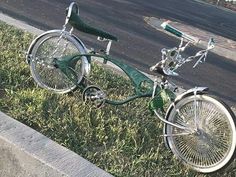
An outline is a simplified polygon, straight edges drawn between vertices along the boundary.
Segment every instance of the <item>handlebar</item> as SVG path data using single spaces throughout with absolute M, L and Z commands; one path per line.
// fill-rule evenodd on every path
M 191 42 L 193 43 L 197 43 L 198 41 L 196 38 L 190 35 L 188 35 L 181 31 L 176 28 L 175 28 L 168 23 L 171 21 L 165 21 L 167 22 L 163 22 L 161 25 L 162 28 L 167 31 L 173 34 L 178 37 L 186 39 L 186 40 Z
M 162 60 L 160 61 L 155 65 L 150 68 L 151 71 L 154 71 L 160 73 L 158 74 L 167 75 L 178 76 L 178 73 L 175 72 L 175 70 L 182 66 L 184 63 L 189 62 L 195 59 L 197 59 L 193 67 L 194 68 L 200 63 L 204 62 L 206 59 L 209 50 L 213 49 L 214 47 L 214 42 L 213 38 L 210 38 L 207 45 L 206 49 L 201 50 L 199 51 L 194 55 L 185 58 L 180 54 L 185 51 L 186 47 L 191 43 L 190 39 L 191 40 L 195 38 L 191 36 L 187 36 L 188 37 L 187 39 L 185 34 L 169 25 L 168 24 L 162 24 L 162 28 L 165 25 L 165 30 L 166 30 L 179 37 L 181 37 L 181 42 L 179 46 L 180 47 L 176 47 L 169 49 L 165 49 L 164 47 L 161 51 L 162 55 Z M 188 41 L 185 45 L 183 41 L 185 37 Z

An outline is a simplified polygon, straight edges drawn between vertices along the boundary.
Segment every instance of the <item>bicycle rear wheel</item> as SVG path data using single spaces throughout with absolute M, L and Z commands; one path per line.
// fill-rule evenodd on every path
M 85 73 L 88 61 L 86 57 L 82 57 L 76 64 L 72 69 L 77 73 L 77 84 L 71 80 L 58 68 L 54 65 L 53 61 L 56 57 L 59 61 L 61 57 L 66 55 L 81 54 L 85 54 L 86 51 L 83 45 L 82 45 L 72 36 L 67 32 L 63 32 L 63 34 L 61 30 L 53 30 L 43 34 L 33 41 L 29 50 L 30 61 L 30 67 L 31 73 L 33 77 L 37 84 L 41 87 L 57 93 L 66 93 L 71 91 L 75 89 L 77 85 L 81 82 Z
M 180 100 L 172 109 L 167 117 L 168 121 L 187 127 L 194 130 L 192 134 L 178 136 L 177 134 L 181 134 L 185 131 L 167 124 L 165 129 L 167 136 L 167 142 L 171 150 L 175 155 L 178 158 L 195 170 L 204 173 L 209 173 L 214 172 L 221 169 L 229 164 L 233 160 L 235 156 L 236 140 L 236 136 L 235 117 L 232 111 L 225 103 L 207 95 L 191 95 L 193 96 L 188 96 Z

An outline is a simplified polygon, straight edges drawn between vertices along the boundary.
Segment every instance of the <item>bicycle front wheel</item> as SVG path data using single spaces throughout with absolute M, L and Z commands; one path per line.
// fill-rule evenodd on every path
M 82 59 L 78 61 L 72 69 L 76 72 L 77 78 L 77 84 L 66 76 L 58 67 L 56 67 L 53 61 L 56 57 L 59 61 L 62 56 L 68 55 L 79 54 L 85 54 L 85 50 L 84 46 L 79 43 L 74 37 L 67 32 L 63 32 L 60 30 L 55 30 L 44 33 L 40 36 L 34 40 L 29 49 L 30 67 L 31 73 L 34 79 L 39 86 L 48 90 L 53 91 L 57 93 L 66 93 L 71 91 L 75 89 L 78 84 L 82 81 L 88 62 L 86 57 L 82 57 Z
M 235 158 L 236 138 L 235 116 L 232 111 L 225 103 L 207 95 L 191 95 L 193 96 L 188 96 L 180 100 L 172 109 L 167 117 L 168 121 L 184 126 L 193 131 L 189 134 L 183 134 L 184 130 L 174 127 L 170 125 L 166 125 L 167 142 L 171 150 L 175 155 L 178 158 L 195 170 L 204 173 L 212 173 L 225 167 Z

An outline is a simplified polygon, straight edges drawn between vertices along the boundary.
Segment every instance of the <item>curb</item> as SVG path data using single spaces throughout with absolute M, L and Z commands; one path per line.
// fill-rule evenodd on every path
M 16 27 L 25 31 L 27 31 L 35 35 L 38 35 L 43 33 L 44 31 L 29 25 L 26 23 L 22 21 L 17 20 L 7 15 L 0 12 L 0 20 L 8 24 Z
M 39 177 L 86 177 L 113 177 L 109 174 L 75 153 L 61 146 L 40 133 L 10 117 L 1 112 L 0 113 L 0 176 L 3 177 L 15 176 L 20 177 L 32 177 L 30 176 Z

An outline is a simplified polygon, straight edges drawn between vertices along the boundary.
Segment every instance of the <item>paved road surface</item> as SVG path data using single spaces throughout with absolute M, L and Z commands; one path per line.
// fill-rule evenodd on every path
M 143 19 L 144 16 L 151 16 L 163 18 L 185 23 L 223 36 L 236 41 L 236 13 L 219 9 L 215 7 L 190 0 L 183 0 L 179 1 L 175 0 L 108 0 L 79 0 L 80 9 L 80 13 L 83 19 L 96 26 L 108 31 L 117 36 L 120 40 L 118 43 L 114 43 L 112 47 L 112 54 L 120 58 L 126 62 L 144 71 L 148 71 L 148 69 L 151 65 L 160 60 L 160 49 L 164 47 L 172 47 L 178 43 L 177 40 L 152 28 L 145 23 Z M 190 63 L 186 65 L 178 72 L 182 75 L 174 80 L 178 83 L 186 88 L 196 86 L 206 86 L 210 87 L 212 93 L 217 95 L 222 98 L 231 105 L 236 105 L 236 63 L 214 54 L 210 53 L 206 63 L 193 70 Z M 69 0 L 39 0 L 35 1 L 29 0 L 1 0 L 0 5 L 0 11 L 19 19 L 23 20 L 32 25 L 45 30 L 56 28 L 60 28 L 64 22 L 65 9 L 71 1 Z M 84 41 L 87 46 L 93 46 L 95 37 L 79 33 L 79 37 Z M 187 50 L 187 54 L 191 54 L 196 48 Z M 100 43 L 95 42 L 96 46 L 100 46 Z

